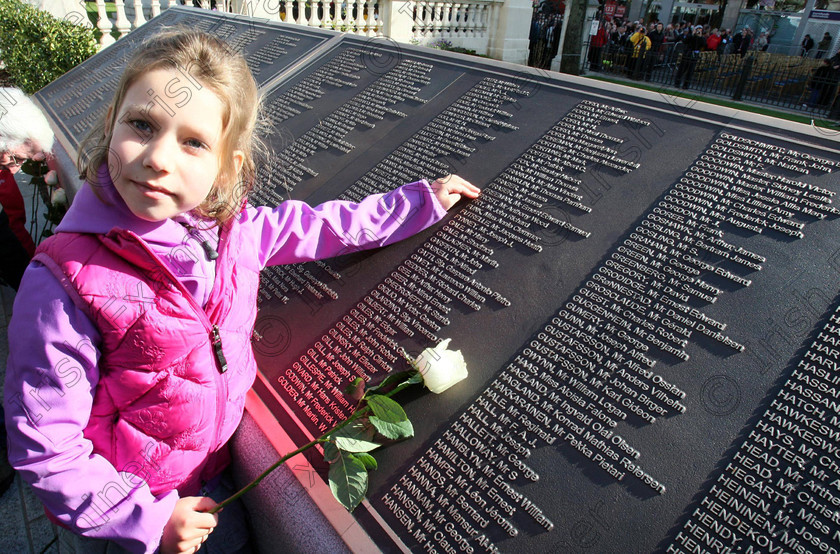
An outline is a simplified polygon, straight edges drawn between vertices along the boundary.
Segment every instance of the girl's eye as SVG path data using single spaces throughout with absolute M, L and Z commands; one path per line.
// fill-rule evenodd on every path
M 201 149 L 206 148 L 206 145 L 201 141 L 197 139 L 189 139 L 186 141 L 186 145 L 194 149 Z
M 142 133 L 149 133 L 152 131 L 152 127 L 147 121 L 140 119 L 131 119 L 128 123 L 138 131 Z

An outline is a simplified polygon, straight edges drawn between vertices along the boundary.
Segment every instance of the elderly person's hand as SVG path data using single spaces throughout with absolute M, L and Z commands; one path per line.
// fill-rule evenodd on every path
M 31 141 L 27 141 L 20 145 L 13 147 L 8 151 L 0 152 L 0 167 L 7 169 L 14 174 L 18 172 L 24 162 L 30 159 L 45 159 L 46 155 L 37 143 Z

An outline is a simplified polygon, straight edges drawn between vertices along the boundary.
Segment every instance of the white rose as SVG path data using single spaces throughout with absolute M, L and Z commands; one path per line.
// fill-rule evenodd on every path
M 451 339 L 446 339 L 433 348 L 427 348 L 416 358 L 415 362 L 423 378 L 425 386 L 434 393 L 439 394 L 467 377 L 468 373 L 464 358 L 460 350 L 454 351 L 446 349 Z
M 55 170 L 50 170 L 45 174 L 44 179 L 46 184 L 53 186 L 58 185 L 58 178 L 57 174 Z
M 51 195 L 51 204 L 55 206 L 63 205 L 66 206 L 67 202 L 66 193 L 64 189 L 59 189 L 54 190 Z

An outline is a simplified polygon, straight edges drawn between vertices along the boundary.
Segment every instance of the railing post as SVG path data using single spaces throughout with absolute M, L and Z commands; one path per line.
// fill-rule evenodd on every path
M 340 2 L 335 2 L 332 0 L 322 0 L 323 10 L 323 16 L 321 19 L 320 28 L 332 29 L 336 20 L 332 15 L 333 6 L 335 6 L 336 13 L 338 13 L 337 10 L 340 10 Z
M 100 45 L 103 49 L 116 41 L 111 34 L 113 27 L 113 25 L 107 15 L 105 0 L 96 0 L 98 18 L 97 27 L 101 33 Z
M 133 5 L 135 12 L 134 16 L 133 29 L 139 28 L 141 26 L 146 23 L 143 11 L 143 5 L 141 0 L 134 0 Z
M 432 26 L 431 33 L 433 37 L 438 38 L 441 36 L 441 30 L 443 22 L 442 19 L 442 9 L 444 2 L 442 1 L 436 1 L 432 6 Z
M 310 17 L 308 23 L 303 24 L 316 28 L 320 26 L 320 20 L 318 16 L 318 9 L 320 3 L 316 0 L 312 0 L 310 3 Z
M 492 12 L 493 4 L 487 3 L 482 6 L 481 36 L 486 37 L 488 34 L 491 17 Z
M 478 6 L 475 2 L 467 4 L 465 19 L 465 30 L 466 28 L 465 37 L 474 37 L 476 33 L 475 34 L 477 10 Z
M 454 37 L 459 37 L 463 36 L 464 15 L 463 10 L 463 4 L 456 2 L 453 4 L 452 11 L 451 36 Z
M 441 35 L 445 38 L 449 38 L 453 36 L 452 29 L 453 29 L 452 12 L 452 4 L 448 2 L 444 2 L 442 14 L 441 19 L 442 27 L 442 31 Z
M 749 56 L 743 63 L 742 71 L 733 96 L 733 100 L 740 101 L 742 97 L 746 84 L 751 72 L 754 61 L 754 56 Z
M 358 0 L 356 4 L 355 34 L 362 36 L 365 35 L 365 31 L 366 21 L 364 15 L 365 11 L 365 7 L 368 1 L 369 0 Z
M 422 28 L 422 38 L 425 39 L 429 38 L 432 34 L 432 19 L 433 5 L 431 0 L 425 0 L 423 3 L 424 14 Z
M 375 17 L 374 12 L 374 0 L 366 0 L 366 26 L 367 26 L 365 35 L 368 37 L 376 36 L 377 28 L 380 21 Z
M 307 21 L 305 13 L 306 11 L 306 2 L 303 0 L 296 0 L 298 11 L 298 16 L 295 22 L 300 25 L 307 26 Z
M 129 21 L 126 16 L 125 9 L 124 0 L 115 0 L 116 19 L 115 24 L 117 30 L 120 38 L 124 37 L 131 30 Z

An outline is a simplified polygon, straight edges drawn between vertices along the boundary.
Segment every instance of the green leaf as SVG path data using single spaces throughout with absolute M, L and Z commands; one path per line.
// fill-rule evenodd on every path
M 345 426 L 332 434 L 331 437 L 339 449 L 350 452 L 359 453 L 368 452 L 380 446 L 381 445 L 372 440 L 376 433 L 376 428 L 366 419 L 360 419 Z
M 385 421 L 375 416 L 369 417 L 370 423 L 374 425 L 379 433 L 388 438 L 393 440 L 408 438 L 414 435 L 413 427 L 410 421 L 406 418 L 404 421 L 394 422 Z
M 422 377 L 417 370 L 413 369 L 405 371 L 390 374 L 378 384 L 372 385 L 368 384 L 367 389 L 367 393 L 372 393 L 384 387 L 392 385 L 398 386 L 406 382 L 410 382 L 414 384 L 422 382 Z
M 324 458 L 327 463 L 332 463 L 338 459 L 341 453 L 335 443 L 331 441 L 326 441 L 328 442 L 323 443 L 324 453 Z
M 367 398 L 368 405 L 371 409 L 376 417 L 383 421 L 391 423 L 399 423 L 408 420 L 407 416 L 401 406 L 393 400 L 383 395 L 373 395 Z
M 339 458 L 330 465 L 328 476 L 330 487 L 335 497 L 348 511 L 352 511 L 362 500 L 366 493 L 368 485 L 368 476 L 365 463 L 352 453 L 339 451 Z
M 378 465 L 375 459 L 372 455 L 365 453 L 358 453 L 354 455 L 364 464 L 364 465 L 368 471 L 377 469 Z

